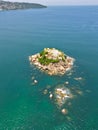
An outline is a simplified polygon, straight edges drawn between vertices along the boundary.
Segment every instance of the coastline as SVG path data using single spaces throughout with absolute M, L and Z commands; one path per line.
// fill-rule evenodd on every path
M 36 3 L 20 2 L 14 2 L 4 1 L 0 1 L 0 11 L 6 11 L 11 10 L 15 10 L 24 9 L 22 10 L 27 9 L 36 9 L 47 8 L 47 6 Z

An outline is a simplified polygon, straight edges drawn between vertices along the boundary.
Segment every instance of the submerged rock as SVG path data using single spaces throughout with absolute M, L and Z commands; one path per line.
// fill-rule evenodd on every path
M 66 119 L 69 121 L 73 120 L 72 119 L 71 117 L 67 116 L 66 115 Z
M 74 78 L 76 80 L 82 80 L 84 78 L 80 77 L 76 78 L 78 77 Z
M 43 92 L 44 95 L 45 93 L 45 96 L 48 92 L 48 90 L 46 88 Z
M 67 81 L 64 83 L 67 85 L 70 83 Z

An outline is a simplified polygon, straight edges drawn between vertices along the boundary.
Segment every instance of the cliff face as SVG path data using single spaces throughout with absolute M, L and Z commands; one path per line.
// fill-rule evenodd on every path
M 4 1 L 0 1 L 0 10 L 11 10 L 24 9 L 37 8 L 46 8 L 46 6 L 40 4 L 32 3 L 26 3 L 14 2 Z

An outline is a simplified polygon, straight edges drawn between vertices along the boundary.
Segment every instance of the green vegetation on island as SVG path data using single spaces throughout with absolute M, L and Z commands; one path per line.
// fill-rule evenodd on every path
M 40 52 L 40 57 L 38 57 L 39 62 L 44 65 L 47 65 L 51 63 L 57 63 L 61 60 L 65 61 L 66 59 L 66 55 L 61 51 L 59 51 L 53 48 L 49 49 L 50 48 L 46 48 Z

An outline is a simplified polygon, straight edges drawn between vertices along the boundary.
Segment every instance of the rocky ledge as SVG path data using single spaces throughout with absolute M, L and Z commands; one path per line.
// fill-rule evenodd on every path
M 74 59 L 65 54 L 61 51 L 54 48 L 44 48 L 44 50 L 39 53 L 38 53 L 34 55 L 29 56 L 29 60 L 31 64 L 35 65 L 36 67 L 50 75 L 62 75 L 66 73 L 67 71 L 71 69 L 73 65 Z

